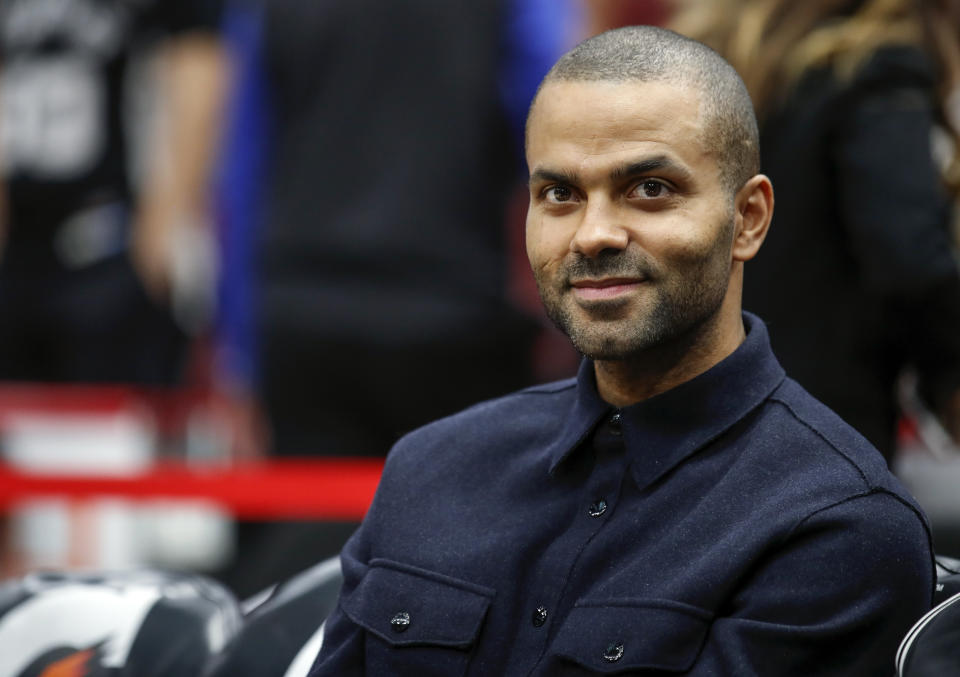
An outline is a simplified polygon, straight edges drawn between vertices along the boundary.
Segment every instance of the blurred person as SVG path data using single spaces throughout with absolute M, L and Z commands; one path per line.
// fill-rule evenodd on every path
M 270 124 L 264 223 L 257 244 L 257 322 L 261 395 L 267 410 L 276 455 L 383 455 L 402 433 L 480 398 L 498 395 L 530 382 L 530 348 L 536 326 L 507 297 L 508 250 L 505 217 L 508 200 L 519 182 L 519 150 L 523 115 L 537 82 L 564 45 L 556 17 L 536 34 L 534 21 L 550 17 L 541 0 L 490 0 L 480 3 L 415 1 L 349 0 L 319 3 L 279 0 L 264 4 L 263 50 Z M 553 13 L 563 12 L 563 3 L 553 3 Z
M 479 399 L 497 396 L 533 382 L 531 351 L 541 325 L 510 297 L 511 240 L 520 238 L 507 225 L 508 204 L 522 189 L 521 147 L 525 113 L 540 77 L 573 40 L 578 21 L 571 2 L 551 0 L 432 1 L 336 0 L 325 2 L 275 0 L 245 4 L 249 13 L 259 15 L 259 31 L 246 32 L 247 54 L 260 53 L 249 75 L 262 77 L 262 86 L 246 81 L 247 91 L 263 91 L 263 100 L 247 99 L 242 124 L 266 130 L 262 148 L 252 134 L 236 138 L 250 156 L 263 158 L 262 191 L 251 252 L 243 254 L 243 237 L 233 238 L 233 261 L 252 260 L 254 279 L 230 285 L 224 307 L 233 309 L 226 328 L 237 372 L 250 374 L 268 421 L 269 454 L 282 457 L 351 456 L 383 457 L 402 434 Z M 222 575 L 243 595 L 337 553 L 356 523 L 318 525 L 251 525 L 243 530 L 236 565 Z M 245 205 L 260 177 L 236 175 L 232 185 L 236 231 L 251 230 Z M 245 316 L 241 295 L 252 298 L 253 317 Z
M 193 234 L 208 219 L 207 182 L 215 146 L 226 73 L 226 57 L 218 38 L 221 0 L 0 0 L 0 162 L 4 197 L 0 219 L 4 239 L 0 275 L 0 380 L 73 382 L 123 382 L 166 385 L 179 381 L 189 343 L 171 312 L 186 260 L 196 247 L 182 248 L 183 236 Z M 147 53 L 156 46 L 156 91 L 143 92 Z M 143 102 L 156 105 L 142 125 Z
M 663 29 L 633 26 L 592 37 L 562 57 L 545 77 L 528 117 L 526 154 L 530 173 L 526 247 L 544 306 L 585 358 L 576 377 L 483 403 L 418 430 L 393 447 L 372 507 L 341 555 L 344 577 L 339 606 L 329 619 L 311 677 L 351 675 L 556 675 L 678 673 L 690 675 L 876 675 L 890 673 L 899 639 L 932 602 L 933 564 L 927 520 L 869 443 L 786 375 L 771 351 L 763 321 L 740 309 L 745 264 L 759 251 L 773 212 L 773 187 L 759 169 L 758 132 L 749 95 L 734 70 L 708 47 Z
M 778 187 L 778 212 L 763 253 L 753 265 L 744 290 L 744 307 L 761 315 L 769 323 L 772 346 L 790 374 L 867 437 L 891 460 L 896 448 L 897 382 L 906 367 L 917 372 L 920 394 L 959 440 L 960 282 L 951 234 L 952 204 L 960 188 L 957 140 L 960 128 L 956 104 L 951 115 L 948 102 L 960 89 L 960 19 L 956 3 L 936 0 L 819 0 L 800 3 L 787 0 L 719 0 L 683 3 L 672 25 L 681 32 L 704 41 L 726 56 L 743 77 L 753 97 L 761 123 L 762 167 Z M 948 140 L 937 162 L 930 146 L 934 132 Z

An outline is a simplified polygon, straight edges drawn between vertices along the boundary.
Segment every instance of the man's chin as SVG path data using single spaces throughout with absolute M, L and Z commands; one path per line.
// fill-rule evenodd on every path
M 622 335 L 616 336 L 591 337 L 572 335 L 571 340 L 574 346 L 580 353 L 594 361 L 619 361 L 628 360 L 644 350 L 645 346 L 635 341 L 628 343 L 622 340 Z
M 624 312 L 624 308 L 611 305 L 604 308 L 610 315 L 606 317 L 597 312 L 588 312 L 576 304 L 561 305 L 545 303 L 548 315 L 556 327 L 568 337 L 578 352 L 593 360 L 626 360 L 644 351 L 651 343 L 636 326 L 648 324 L 650 320 L 647 313 L 643 318 Z

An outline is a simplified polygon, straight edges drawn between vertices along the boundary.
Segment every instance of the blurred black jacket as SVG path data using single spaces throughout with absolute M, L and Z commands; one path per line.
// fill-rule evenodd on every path
M 774 351 L 790 375 L 870 439 L 888 457 L 894 452 L 896 412 L 895 380 L 908 363 L 918 370 L 924 392 L 935 406 L 960 384 L 960 283 L 949 232 L 951 206 L 931 154 L 931 133 L 935 123 L 935 73 L 918 49 L 901 47 L 880 49 L 850 82 L 840 82 L 825 69 L 806 75 L 786 103 L 761 123 L 762 170 L 772 178 L 777 204 L 772 227 L 759 256 L 746 267 L 744 307 L 760 315 L 768 324 Z
M 267 4 L 267 74 L 272 86 L 273 139 L 265 227 L 261 243 L 262 321 L 276 331 L 308 332 L 317 339 L 383 347 L 422 345 L 427 339 L 460 342 L 513 340 L 524 322 L 505 300 L 507 265 L 504 218 L 508 195 L 520 176 L 517 149 L 497 93 L 504 38 L 504 1 L 456 2 L 357 0 L 313 3 L 285 0 Z

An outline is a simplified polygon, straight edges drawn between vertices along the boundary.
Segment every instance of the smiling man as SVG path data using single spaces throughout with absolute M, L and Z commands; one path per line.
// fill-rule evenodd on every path
M 531 176 L 526 248 L 547 313 L 585 356 L 576 379 L 529 389 L 473 408 L 408 435 L 392 450 L 371 512 L 343 552 L 344 587 L 312 675 L 535 676 L 614 674 L 766 675 L 881 675 L 891 673 L 898 640 L 931 602 L 933 570 L 929 535 L 923 515 L 867 442 L 786 376 L 770 350 L 763 323 L 740 309 L 744 264 L 757 254 L 773 214 L 773 189 L 759 170 L 756 122 L 744 86 L 730 66 L 705 46 L 658 28 L 630 27 L 594 36 L 560 59 L 544 80 L 529 114 L 526 151 Z

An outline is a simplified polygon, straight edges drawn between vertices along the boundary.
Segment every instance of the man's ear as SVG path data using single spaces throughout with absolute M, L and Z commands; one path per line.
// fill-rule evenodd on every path
M 748 261 L 756 255 L 767 233 L 773 215 L 774 203 L 773 187 L 768 177 L 759 173 L 750 179 L 741 187 L 735 197 L 735 237 L 732 250 L 733 261 Z

